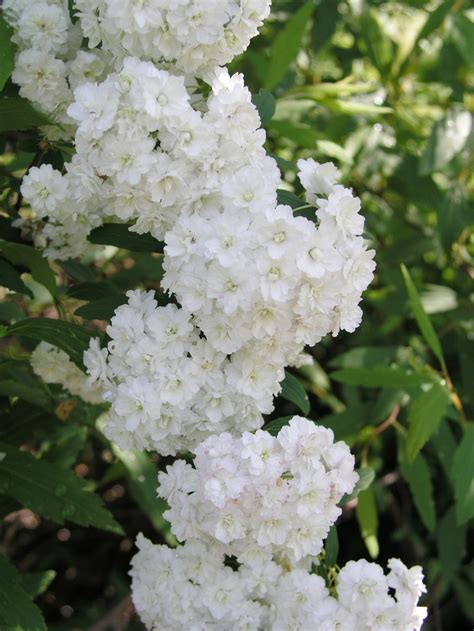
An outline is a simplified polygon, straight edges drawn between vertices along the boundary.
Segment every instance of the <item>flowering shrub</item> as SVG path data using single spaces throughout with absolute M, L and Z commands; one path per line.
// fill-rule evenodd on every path
M 97 426 L 125 468 L 139 500 L 157 517 L 173 548 L 152 543 L 140 533 L 132 566 L 132 598 L 138 615 L 148 629 L 329 629 L 414 631 L 420 629 L 428 610 L 417 603 L 425 590 L 421 566 L 407 567 L 397 557 L 388 559 L 388 575 L 379 564 L 351 560 L 339 568 L 329 552 L 337 521 L 348 501 L 358 501 L 358 515 L 370 555 L 377 557 L 370 523 L 374 503 L 365 455 L 358 473 L 348 444 L 335 438 L 333 430 L 296 415 L 270 420 L 279 394 L 307 413 L 304 390 L 286 368 L 314 369 L 308 350 L 329 334 L 353 333 L 362 322 L 361 297 L 375 275 L 374 250 L 367 248 L 360 198 L 341 183 L 341 173 L 332 162 L 318 162 L 307 156 L 290 165 L 303 198 L 289 192 L 279 170 L 280 161 L 266 153 L 265 112 L 240 75 L 223 67 L 246 48 L 271 10 L 268 0 L 147 0 L 74 0 L 72 8 L 58 0 L 32 3 L 4 0 L 3 11 L 16 52 L 10 79 L 37 109 L 27 111 L 40 122 L 45 146 L 62 147 L 68 158 L 58 165 L 44 160 L 46 149 L 35 156 L 16 193 L 17 211 L 25 201 L 30 207 L 11 223 L 19 240 L 3 246 L 6 258 L 16 265 L 26 265 L 50 291 L 59 315 L 64 316 L 60 293 L 46 260 L 20 239 L 30 239 L 49 261 L 74 276 L 78 258 L 110 256 L 102 246 L 134 242 L 146 251 L 160 251 L 159 288 L 113 293 L 113 315 L 107 311 L 105 336 L 64 320 L 37 318 L 15 323 L 1 332 L 42 340 L 31 353 L 29 365 L 49 397 L 49 383 L 61 397 L 80 397 L 82 410 L 96 410 Z M 59 521 L 69 518 L 120 533 L 120 528 L 94 495 L 72 475 L 54 489 L 52 501 L 44 491 L 32 500 L 15 470 L 14 460 L 46 480 L 58 475 L 57 468 L 25 451 L 0 442 L 0 489 L 43 516 Z M 444 379 L 383 368 L 399 389 L 411 381 L 444 409 L 456 398 L 437 339 L 406 269 L 407 290 L 423 335 L 440 361 Z M 8 560 L 0 561 L 14 585 L 11 603 L 25 603 L 26 624 L 0 612 L 2 623 L 44 628 Z M 146 451 L 175 460 L 159 473 L 157 495 L 138 490 L 146 475 L 137 473 L 136 461 L 150 472 Z M 400 467 L 409 472 L 429 436 L 411 426 L 406 443 L 400 442 Z M 27 291 L 15 269 L 5 263 L 13 290 Z M 78 299 L 102 291 L 85 280 L 76 290 Z M 374 435 L 397 422 L 398 399 L 387 421 Z M 300 28 L 311 2 L 297 12 L 292 28 Z M 17 413 L 16 395 L 26 396 L 18 386 L 8 404 Z M 68 419 L 70 409 L 56 408 L 55 415 Z M 120 237 L 108 242 L 111 227 Z

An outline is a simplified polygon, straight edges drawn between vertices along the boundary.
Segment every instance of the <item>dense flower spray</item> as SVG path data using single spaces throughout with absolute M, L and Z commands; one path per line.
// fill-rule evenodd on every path
M 277 203 L 278 167 L 264 151 L 265 134 L 241 74 L 231 76 L 222 65 L 244 50 L 269 11 L 270 0 L 74 0 L 72 20 L 66 1 L 4 0 L 4 13 L 14 29 L 18 52 L 13 78 L 24 95 L 57 123 L 44 130 L 52 138 L 73 138 L 76 151 L 63 173 L 46 164 L 29 170 L 21 189 L 35 216 L 30 224 L 37 244 L 54 260 L 86 254 L 90 231 L 108 221 L 128 222 L 131 231 L 150 234 L 164 242 L 163 289 L 178 302 L 159 307 L 154 292 L 130 291 L 127 304 L 118 308 L 107 330 L 110 341 L 104 349 L 95 338 L 84 356 L 87 378 L 55 347 L 41 343 L 32 355 L 32 367 L 45 381 L 57 383 L 93 403 L 103 399 L 111 404 L 105 434 L 122 448 L 153 450 L 166 455 L 192 451 L 194 464 L 179 459 L 160 476 L 159 495 L 170 504 L 166 515 L 181 546 L 175 550 L 153 544 L 140 536 L 132 573 L 134 603 L 147 628 L 208 630 L 419 630 L 426 611 L 416 605 L 424 589 L 420 567 L 408 569 L 397 559 L 390 560 L 388 576 L 376 563 L 350 561 L 329 584 L 316 573 L 324 540 L 341 511 L 339 502 L 355 485 L 354 459 L 345 443 L 334 443 L 331 431 L 297 416 L 275 437 L 259 429 L 272 408 L 286 366 L 304 363 L 304 347 L 316 344 L 325 334 L 355 330 L 361 321 L 360 297 L 374 276 L 374 252 L 365 246 L 359 199 L 340 183 L 335 165 L 300 159 L 298 169 L 311 219 L 295 215 L 290 207 Z

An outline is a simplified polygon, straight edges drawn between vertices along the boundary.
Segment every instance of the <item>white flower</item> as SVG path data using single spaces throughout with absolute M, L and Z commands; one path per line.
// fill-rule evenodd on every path
M 21 192 L 24 197 L 40 217 L 54 213 L 58 210 L 65 201 L 68 193 L 68 187 L 66 181 L 59 172 L 54 170 L 52 166 L 48 164 L 44 164 L 39 167 L 31 167 L 23 180 L 21 188 Z

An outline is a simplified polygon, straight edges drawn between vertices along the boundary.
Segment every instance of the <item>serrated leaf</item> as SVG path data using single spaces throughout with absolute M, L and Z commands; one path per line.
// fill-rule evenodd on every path
M 368 488 L 359 494 L 357 503 L 356 512 L 361 534 L 370 556 L 374 559 L 379 555 L 379 546 L 377 537 L 378 523 L 377 506 L 376 508 L 375 497 L 372 489 Z
M 454 486 L 456 505 L 456 520 L 459 525 L 464 524 L 474 516 L 474 424 L 471 423 L 466 430 L 462 439 L 455 452 L 452 467 L 452 478 Z
M 407 453 L 409 461 L 412 463 L 419 452 L 437 429 L 450 403 L 450 396 L 448 390 L 440 384 L 435 383 L 428 391 L 423 393 L 411 403 L 408 414 L 408 420 L 409 426 L 407 438 Z
M 438 337 L 431 322 L 424 309 L 418 293 L 409 273 L 406 267 L 402 263 L 401 268 L 409 298 L 410 306 L 419 328 L 424 338 L 443 368 L 445 367 L 445 362 L 441 345 Z
M 341 383 L 366 387 L 382 387 L 402 389 L 407 389 L 421 386 L 421 385 L 432 382 L 432 376 L 409 371 L 399 367 L 375 366 L 371 368 L 348 368 L 336 371 L 330 374 L 331 378 Z
M 129 230 L 129 224 L 108 223 L 92 230 L 87 239 L 92 243 L 103 245 L 110 245 L 134 251 L 149 252 L 163 252 L 164 244 L 149 234 L 138 234 Z
M 275 112 L 276 103 L 275 99 L 271 93 L 267 89 L 261 88 L 258 93 L 252 96 L 252 101 L 256 108 L 257 108 L 261 123 L 261 126 L 264 128 L 272 118 Z
M 28 296 L 33 299 L 33 294 L 23 281 L 19 272 L 11 265 L 6 261 L 0 258 L 0 285 L 11 290 Z
M 415 505 L 423 523 L 430 532 L 434 531 L 436 524 L 436 517 L 434 499 L 433 487 L 429 468 L 422 454 L 418 454 L 411 464 L 406 455 L 405 446 L 400 442 L 399 449 L 399 463 L 401 472 L 410 489 L 413 499 Z
M 91 333 L 82 327 L 66 321 L 47 318 L 27 318 L 9 326 L 6 332 L 7 335 L 16 335 L 28 337 L 36 340 L 45 341 L 53 345 L 67 353 L 70 358 L 79 368 L 83 369 L 83 353 L 88 347 Z
M 31 600 L 24 588 L 22 582 L 22 576 L 10 562 L 0 553 L 0 628 L 5 629 L 10 628 L 16 631 L 48 631 L 40 610 Z
M 92 526 L 118 534 L 123 534 L 122 529 L 107 509 L 105 509 L 99 496 L 90 491 L 86 490 L 87 482 L 75 476 L 72 472 L 54 464 L 37 459 L 29 453 L 18 449 L 2 442 L 0 446 L 0 452 L 6 454 L 0 462 L 0 492 L 14 498 L 34 512 L 46 518 L 61 524 L 67 519 L 84 526 Z
M 48 124 L 52 124 L 51 119 L 46 115 L 35 110 L 31 104 L 26 100 L 19 97 L 4 97 L 0 99 L 0 134 L 7 131 L 26 130 L 31 129 Z
M 295 59 L 300 48 L 302 38 L 315 5 L 313 0 L 308 0 L 293 16 L 289 18 L 283 30 L 278 33 L 273 42 L 270 52 L 270 60 L 265 77 L 264 84 L 266 88 L 273 89 L 284 76 L 292 63 Z
M 121 451 L 117 446 L 113 445 L 113 450 L 116 455 L 124 466 L 127 474 L 127 482 L 132 495 L 139 505 L 144 511 L 154 526 L 165 538 L 169 545 L 177 544 L 171 532 L 169 523 L 164 519 L 163 514 L 168 508 L 167 502 L 157 496 L 158 478 L 158 471 L 156 466 L 150 459 L 148 454 L 135 450 Z
M 4 256 L 15 265 L 24 266 L 29 269 L 34 280 L 45 286 L 54 298 L 57 294 L 57 290 L 55 277 L 53 272 L 49 266 L 47 259 L 44 258 L 39 251 L 32 247 L 24 244 L 7 242 L 8 241 L 0 241 L 0 248 Z
M 274 419 L 265 425 L 263 429 L 272 435 L 277 436 L 279 432 L 284 426 L 288 425 L 289 421 L 294 417 L 291 416 L 285 416 Z
M 295 404 L 301 410 L 304 415 L 308 414 L 310 410 L 310 404 L 308 396 L 301 383 L 296 377 L 285 370 L 285 377 L 281 384 L 282 388 L 280 394 L 281 397 Z
M 325 564 L 328 568 L 336 565 L 339 551 L 339 543 L 337 529 L 334 524 L 329 531 L 328 535 L 325 542 Z
M 448 583 L 452 581 L 466 553 L 466 525 L 458 526 L 456 520 L 454 507 L 451 507 L 444 515 L 438 524 L 436 536 L 439 560 L 441 564 L 442 574 L 443 579 Z
M 92 301 L 87 304 L 82 306 L 75 310 L 74 314 L 83 318 L 91 320 L 110 320 L 114 314 L 115 310 L 121 305 L 127 302 L 128 299 L 126 295 L 117 293 L 114 297 L 109 297 Z
M 370 487 L 372 483 L 375 478 L 375 471 L 370 467 L 362 467 L 356 471 L 359 477 L 359 478 L 353 490 L 350 494 L 344 495 L 339 504 L 342 505 L 357 498 L 361 492 L 366 490 Z
M 5 20 L 1 14 L 0 17 L 0 91 L 2 90 L 10 77 L 14 69 L 15 53 L 16 46 L 11 41 L 11 37 L 13 34 L 13 30 Z

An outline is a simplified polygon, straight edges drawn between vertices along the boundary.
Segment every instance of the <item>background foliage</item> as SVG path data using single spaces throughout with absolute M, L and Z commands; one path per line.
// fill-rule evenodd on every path
M 365 295 L 363 324 L 355 334 L 326 340 L 314 350 L 314 367 L 289 372 L 267 429 L 277 432 L 288 416 L 301 411 L 333 429 L 354 451 L 361 474 L 358 498 L 346 498 L 342 517 L 327 542 L 327 565 L 365 556 L 383 562 L 398 555 L 408 564 L 421 563 L 427 575 L 430 616 L 424 629 L 470 629 L 474 618 L 474 567 L 468 531 L 474 512 L 474 404 L 472 386 L 474 373 L 474 246 L 472 192 L 474 22 L 468 3 L 461 0 L 426 1 L 360 0 L 274 0 L 272 16 L 246 53 L 233 63 L 232 70 L 244 72 L 268 133 L 268 151 L 277 158 L 285 179 L 279 198 L 304 213 L 294 164 L 300 156 L 338 164 L 346 184 L 362 197 L 368 237 L 377 251 L 377 277 Z M 38 128 L 46 119 L 19 97 L 9 78 L 14 53 L 4 21 L 0 25 L 0 144 L 4 152 L 0 162 L 0 278 L 2 283 L 0 365 L 0 515 L 3 519 L 0 561 L 0 625 L 2 629 L 104 629 L 111 620 L 116 628 L 141 629 L 128 606 L 128 566 L 137 532 L 142 531 L 157 542 L 175 543 L 162 514 L 165 505 L 155 498 L 156 472 L 168 462 L 153 455 L 120 452 L 100 434 L 101 407 L 87 405 L 57 387 L 44 385 L 29 369 L 28 354 L 40 339 L 59 345 L 79 365 L 90 334 L 102 331 L 127 289 L 139 286 L 159 291 L 162 245 L 152 238 L 130 234 L 123 226 L 108 225 L 94 231 L 90 241 L 107 246 L 94 258 L 49 264 L 11 221 L 28 215 L 18 190 L 27 167 L 45 162 L 60 168 L 70 158 L 71 147 L 46 142 Z

